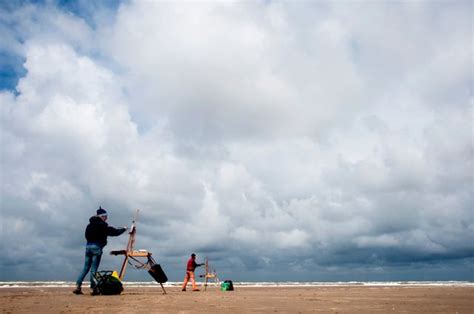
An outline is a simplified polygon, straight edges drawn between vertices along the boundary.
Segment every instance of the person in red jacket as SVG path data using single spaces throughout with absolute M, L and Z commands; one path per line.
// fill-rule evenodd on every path
M 199 290 L 196 286 L 195 280 L 195 276 L 194 272 L 196 267 L 202 266 L 205 264 L 203 263 L 199 264 L 195 262 L 196 257 L 196 253 L 192 253 L 190 258 L 187 263 L 186 272 L 186 274 L 184 278 L 184 282 L 182 287 L 182 291 L 186 291 L 186 287 L 189 280 L 191 280 L 192 286 L 192 290 L 195 291 L 199 291 Z

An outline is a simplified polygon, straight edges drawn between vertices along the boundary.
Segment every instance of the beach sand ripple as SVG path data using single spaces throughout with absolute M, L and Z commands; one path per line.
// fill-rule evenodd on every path
M 190 291 L 182 292 L 176 287 L 167 287 L 167 294 L 163 295 L 160 287 L 128 288 L 119 296 L 106 296 L 72 295 L 72 288 L 47 288 L 43 287 L 27 288 L 0 288 L 0 302 L 2 313 L 122 313 L 208 313 L 212 312 L 249 313 L 355 313 L 401 313 L 474 313 L 474 287 L 400 286 L 375 287 L 353 286 L 349 287 L 239 287 L 234 291 L 223 292 L 212 286 L 206 291 L 194 292 Z

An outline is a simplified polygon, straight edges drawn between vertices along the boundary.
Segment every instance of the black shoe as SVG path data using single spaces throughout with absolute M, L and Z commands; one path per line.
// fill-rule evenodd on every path
M 77 295 L 82 295 L 83 294 L 80 288 L 75 288 L 77 289 L 73 290 L 73 293 Z

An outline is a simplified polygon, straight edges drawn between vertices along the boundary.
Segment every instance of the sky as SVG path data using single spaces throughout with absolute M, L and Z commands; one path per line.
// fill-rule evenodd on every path
M 135 249 L 148 249 L 173 282 L 182 280 L 189 255 L 194 251 L 200 263 L 206 256 L 222 280 L 255 281 L 474 280 L 474 243 L 473 4 L 469 1 L 247 1 L 243 2 L 81 1 L 0 1 L 0 74 L 1 203 L 0 280 L 75 280 L 83 266 L 85 227 L 99 205 L 107 209 L 111 226 L 130 225 L 136 209 L 140 209 Z M 127 235 L 109 239 L 100 269 L 119 269 L 121 260 L 106 252 L 126 247 Z M 145 271 L 129 269 L 125 280 L 152 280 Z

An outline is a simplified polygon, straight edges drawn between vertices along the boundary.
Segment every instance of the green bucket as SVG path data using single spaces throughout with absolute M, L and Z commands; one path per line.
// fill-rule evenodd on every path
M 227 280 L 221 283 L 221 291 L 232 291 L 234 290 L 232 281 L 228 280 Z

